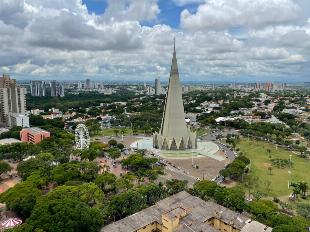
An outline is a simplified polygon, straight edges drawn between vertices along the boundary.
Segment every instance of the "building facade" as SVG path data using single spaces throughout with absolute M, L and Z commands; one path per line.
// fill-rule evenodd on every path
M 19 126 L 20 127 L 25 128 L 30 127 L 29 121 L 29 117 L 27 115 L 15 113 L 9 113 L 9 118 L 8 116 L 9 120 L 8 123 L 9 127 Z
M 161 95 L 163 93 L 160 80 L 161 79 L 157 78 L 155 80 L 155 95 Z
M 45 96 L 45 85 L 44 81 L 31 81 L 30 85 L 31 95 L 32 96 Z
M 153 146 L 158 149 L 165 150 L 180 150 L 193 149 L 197 148 L 197 140 L 196 133 L 191 131 L 187 125 L 185 119 L 184 107 L 182 97 L 182 88 L 180 84 L 178 68 L 176 55 L 175 44 L 174 42 L 174 48 L 171 68 L 169 81 L 163 117 L 162 119 L 161 130 L 153 135 Z
M 63 97 L 65 96 L 65 92 L 64 83 L 62 83 L 55 81 L 51 81 L 50 85 L 51 87 L 51 96 L 54 97 Z
M 4 76 L 0 78 L 0 122 L 5 124 L 10 127 L 9 122 L 10 121 L 9 116 L 10 113 L 25 114 L 26 104 L 26 100 L 25 96 L 27 92 L 25 88 L 22 88 L 16 85 L 16 80 L 12 79 L 7 75 L 2 75 Z
M 41 142 L 43 140 L 50 137 L 50 132 L 47 131 L 37 127 L 32 127 L 30 128 L 26 128 L 21 130 L 20 133 L 20 137 L 22 142 L 32 143 L 33 144 L 37 144 Z

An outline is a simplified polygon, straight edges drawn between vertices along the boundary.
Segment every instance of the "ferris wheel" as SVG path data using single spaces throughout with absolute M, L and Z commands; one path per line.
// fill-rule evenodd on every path
M 75 139 L 76 149 L 82 150 L 84 149 L 88 149 L 90 145 L 90 140 L 89 133 L 87 127 L 83 124 L 78 124 L 75 130 Z

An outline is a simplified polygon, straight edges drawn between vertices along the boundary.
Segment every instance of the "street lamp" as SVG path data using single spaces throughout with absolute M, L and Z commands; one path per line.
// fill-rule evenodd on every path
M 289 169 L 288 174 L 289 174 L 288 185 L 288 190 L 290 188 L 290 184 L 291 180 L 290 182 L 291 178 L 291 171 Z
M 194 151 L 193 150 L 191 151 L 192 157 L 192 167 L 194 167 L 194 161 L 193 154 L 194 156 Z

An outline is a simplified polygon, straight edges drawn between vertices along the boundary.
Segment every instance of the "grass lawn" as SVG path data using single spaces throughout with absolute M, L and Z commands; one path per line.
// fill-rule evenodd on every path
M 259 185 L 258 190 L 270 196 L 275 197 L 288 196 L 292 191 L 288 189 L 289 168 L 279 169 L 276 167 L 272 167 L 271 176 L 268 168 L 271 164 L 267 150 L 270 149 L 271 151 L 271 158 L 289 159 L 289 155 L 292 155 L 292 159 L 293 165 L 291 173 L 291 180 L 294 182 L 301 181 L 305 181 L 310 184 L 310 162 L 305 159 L 299 157 L 293 153 L 280 148 L 276 149 L 275 145 L 268 143 L 259 141 L 255 141 L 243 139 L 238 145 L 240 151 L 248 157 L 251 161 L 251 168 L 253 175 L 259 177 Z M 267 181 L 271 181 L 270 192 L 268 193 L 266 185 Z
M 122 129 L 124 129 L 124 135 L 132 135 L 133 133 L 131 128 L 104 128 L 106 129 L 102 129 L 100 133 L 98 134 L 104 136 L 115 136 L 116 134 L 115 135 L 115 130 L 118 130 L 118 135 L 119 137 L 122 133 Z M 144 134 L 144 131 L 140 130 L 137 130 L 137 133 L 140 134 Z M 98 136 L 98 135 L 94 135 L 97 136 Z
M 115 136 L 115 130 L 118 130 L 118 135 L 121 135 L 122 130 L 121 129 L 123 128 L 105 128 L 104 130 L 103 128 L 100 134 L 100 135 L 107 136 Z M 132 130 L 129 128 L 124 128 L 125 131 L 124 132 L 125 134 L 123 135 L 130 135 L 132 134 Z

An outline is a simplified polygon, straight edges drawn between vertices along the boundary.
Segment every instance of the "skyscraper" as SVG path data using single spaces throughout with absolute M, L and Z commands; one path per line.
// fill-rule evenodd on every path
M 26 93 L 26 89 L 24 88 L 18 87 L 16 84 L 16 80 L 12 79 L 11 79 L 9 75 L 2 75 L 4 76 L 0 78 L 0 120 L 1 122 L 7 124 L 8 126 L 12 126 L 8 124 L 10 124 L 9 115 L 12 113 L 16 113 L 23 114 L 25 113 L 26 103 L 26 99 L 25 97 Z
M 64 97 L 65 95 L 64 88 L 64 84 L 62 83 L 60 83 L 56 81 L 51 81 L 51 96 L 54 97 Z
M 31 96 L 45 96 L 45 83 L 42 81 L 31 81 L 30 86 L 31 92 Z
M 176 55 L 175 44 L 174 40 L 174 48 L 171 68 L 169 81 L 168 90 L 166 98 L 165 107 L 162 122 L 161 129 L 159 133 L 155 133 L 153 137 L 153 147 L 164 150 L 180 150 L 193 149 L 197 147 L 197 142 L 196 133 L 191 131 L 187 125 L 185 120 L 185 116 L 183 103 L 182 96 L 182 88 L 180 84 L 178 68 Z
M 161 95 L 162 94 L 162 90 L 161 83 L 159 78 L 156 78 L 155 81 L 155 95 Z
M 91 87 L 91 80 L 90 79 L 86 79 L 85 87 L 86 89 L 90 89 Z

